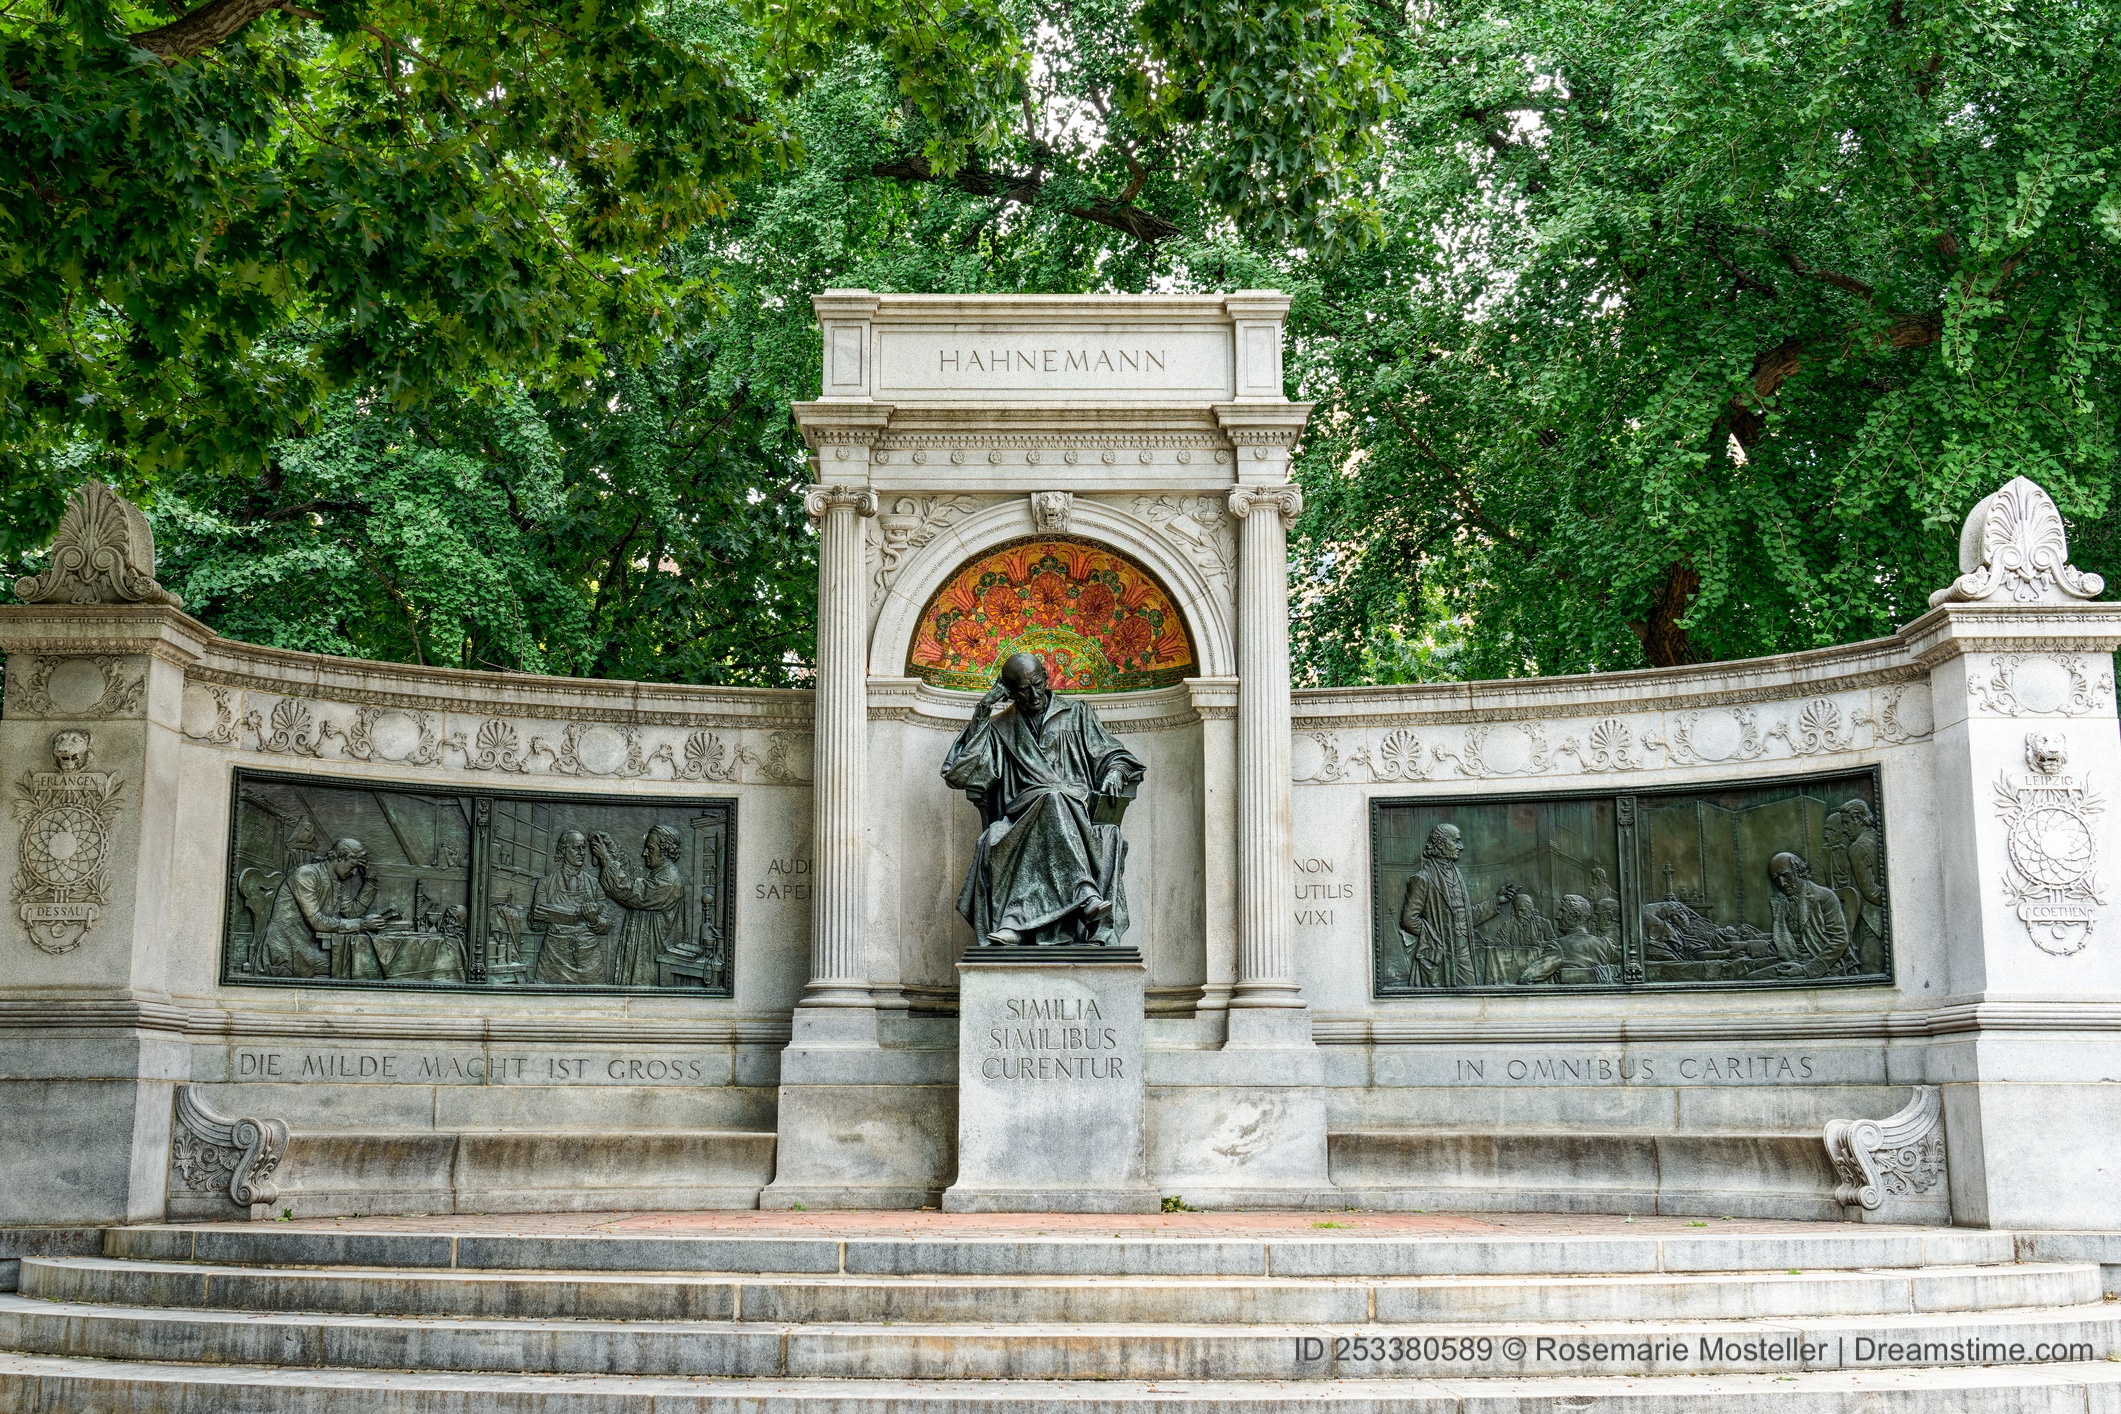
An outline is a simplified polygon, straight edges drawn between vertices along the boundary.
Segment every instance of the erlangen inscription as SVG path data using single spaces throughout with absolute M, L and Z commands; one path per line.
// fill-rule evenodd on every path
M 769 861 L 766 879 L 755 884 L 755 898 L 767 901 L 808 901 L 812 896 L 812 859 L 797 857 L 779 857 Z
M 1337 870 L 1333 861 L 1320 857 L 1304 857 L 1296 860 L 1297 878 L 1293 889 L 1296 902 L 1295 921 L 1298 926 L 1333 926 L 1336 914 L 1335 903 L 1355 899 L 1355 887 L 1352 881 L 1335 877 Z
M 1166 349 L 1093 348 L 1085 346 L 1073 348 L 1004 349 L 948 348 L 937 350 L 937 372 L 942 373 L 1106 373 L 1163 371 L 1168 368 Z
M 1767 1084 L 1809 1081 L 1815 1078 L 1814 1056 L 1807 1053 L 1655 1055 L 1599 1054 L 1458 1058 L 1454 1066 L 1455 1079 L 1462 1082 L 1557 1084 L 1578 1083 L 1691 1083 Z
M 323 1083 L 352 1082 L 448 1085 L 520 1084 L 525 1085 L 722 1085 L 730 1080 L 727 1055 L 538 1054 L 491 1054 L 477 1051 L 292 1050 L 244 1048 L 232 1056 L 229 1079 L 241 1082 Z
M 980 1073 L 985 1079 L 1047 1081 L 1125 1080 L 1125 1059 L 1113 1053 L 1119 1044 L 1116 1028 L 1107 1024 L 1095 998 L 1025 998 L 1007 998 L 1002 1011 L 1002 1024 L 989 1028 Z

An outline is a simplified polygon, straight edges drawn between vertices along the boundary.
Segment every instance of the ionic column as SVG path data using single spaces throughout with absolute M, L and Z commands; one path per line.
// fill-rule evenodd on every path
M 1304 1004 L 1294 973 L 1291 913 L 1293 890 L 1286 536 L 1302 508 L 1301 492 L 1293 485 L 1240 486 L 1229 493 L 1229 511 L 1242 522 L 1238 616 L 1238 979 L 1232 1000 L 1231 1041 L 1243 1042 L 1240 1008 L 1301 1009 Z
M 866 609 L 863 592 L 865 541 L 863 518 L 877 513 L 875 492 L 861 486 L 819 485 L 805 491 L 805 509 L 819 527 L 819 570 L 814 751 L 814 887 L 810 978 L 800 1004 L 805 1007 L 870 1007 L 866 974 L 867 780 Z

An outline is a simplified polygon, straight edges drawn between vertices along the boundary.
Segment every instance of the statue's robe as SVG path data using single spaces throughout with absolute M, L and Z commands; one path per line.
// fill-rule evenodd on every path
M 981 944 L 1000 928 L 1017 931 L 1028 944 L 1078 942 L 1071 915 L 1091 896 L 1110 900 L 1114 909 L 1080 941 L 1114 945 L 1126 935 L 1127 923 L 1123 878 L 1125 847 L 1118 824 L 1095 820 L 1098 798 L 1131 796 L 1144 771 L 1142 763 L 1102 727 L 1093 710 L 1081 700 L 1052 697 L 1035 731 L 1012 706 L 969 724 L 953 744 L 942 768 L 944 781 L 980 805 L 984 825 L 957 906 Z
M 1806 878 L 1799 880 L 1795 897 L 1786 897 L 1778 891 L 1771 895 L 1774 947 L 1781 961 L 1773 971 L 1775 975 L 1814 977 L 1830 976 L 1839 970 L 1852 942 L 1841 902 L 1835 891 Z
M 660 962 L 664 955 L 674 951 L 679 941 L 685 890 L 682 876 L 675 862 L 664 859 L 651 872 L 630 876 L 615 862 L 604 865 L 599 879 L 606 895 L 627 910 L 613 957 L 613 984 L 621 986 L 650 987 L 659 985 Z
M 1415 986 L 1444 988 L 1476 985 L 1481 979 L 1476 970 L 1473 947 L 1475 930 L 1495 916 L 1499 908 L 1493 898 L 1473 902 L 1456 862 L 1430 857 L 1407 881 L 1399 921 L 1400 934 L 1410 956 L 1410 982 Z
M 535 885 L 529 916 L 532 927 L 544 935 L 531 976 L 535 982 L 550 985 L 604 985 L 609 982 L 607 937 L 620 920 L 619 910 L 604 896 L 595 865 L 573 866 L 561 861 Z
M 261 949 L 264 975 L 301 978 L 330 977 L 343 979 L 383 976 L 363 920 L 373 907 L 378 885 L 373 875 L 363 874 L 357 887 L 350 889 L 335 877 L 329 860 L 301 865 L 290 872 L 274 898 Z

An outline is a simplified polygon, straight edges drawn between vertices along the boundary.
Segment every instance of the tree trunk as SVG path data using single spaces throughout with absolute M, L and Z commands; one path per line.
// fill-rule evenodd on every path
M 1700 656 L 1680 623 L 1700 585 L 1700 575 L 1688 562 L 1680 561 L 1669 566 L 1658 598 L 1649 611 L 1646 622 L 1637 627 L 1647 658 L 1653 667 L 1683 666 L 1701 661 Z

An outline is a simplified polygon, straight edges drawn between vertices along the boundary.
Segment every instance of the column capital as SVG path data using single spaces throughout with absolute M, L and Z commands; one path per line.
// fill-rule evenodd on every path
M 1277 512 L 1285 529 L 1292 528 L 1301 514 L 1303 503 L 1301 489 L 1293 484 L 1273 486 L 1239 486 L 1228 494 L 1228 510 L 1233 517 L 1244 520 L 1256 509 L 1270 507 Z
M 877 515 L 878 500 L 875 492 L 868 487 L 839 484 L 809 486 L 803 494 L 806 513 L 812 521 L 822 520 L 828 512 L 834 509 L 853 509 L 859 516 L 867 517 Z

